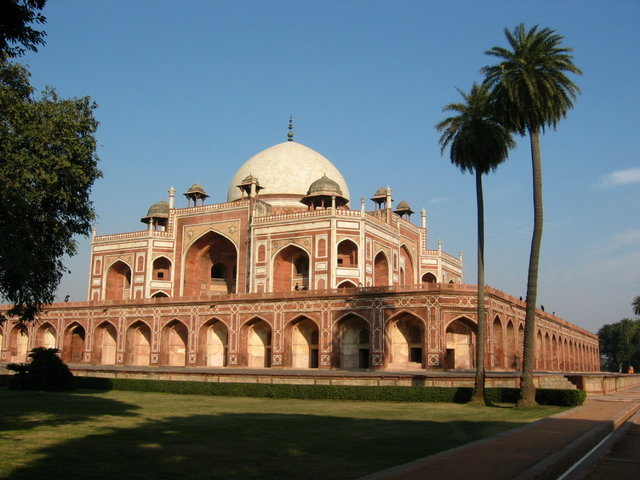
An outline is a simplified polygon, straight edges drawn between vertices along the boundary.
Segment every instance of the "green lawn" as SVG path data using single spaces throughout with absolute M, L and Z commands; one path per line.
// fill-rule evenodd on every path
M 453 404 L 294 400 L 179 395 L 120 391 L 67 393 L 17 392 L 0 388 L 0 478 L 7 479 L 169 479 L 349 479 L 444 450 L 562 411 L 562 407 L 540 407 L 533 409 L 492 408 Z

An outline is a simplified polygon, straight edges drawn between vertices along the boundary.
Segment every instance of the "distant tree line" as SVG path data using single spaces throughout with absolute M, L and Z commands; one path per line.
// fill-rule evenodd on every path
M 613 372 L 627 372 L 630 366 L 636 372 L 640 372 L 640 296 L 636 296 L 632 303 L 633 312 L 638 318 L 633 319 L 625 318 L 615 323 L 605 325 L 599 329 L 598 333 L 600 345 L 601 365 L 603 370 Z

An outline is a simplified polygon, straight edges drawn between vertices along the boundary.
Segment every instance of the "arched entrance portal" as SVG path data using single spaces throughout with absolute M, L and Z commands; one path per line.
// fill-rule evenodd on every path
M 408 369 L 423 368 L 425 364 L 424 361 L 424 324 L 422 320 L 410 314 L 404 314 L 388 323 L 386 339 L 389 343 L 389 356 L 388 368 Z
M 290 345 L 289 350 L 289 363 L 292 368 L 300 368 L 302 369 L 318 367 L 319 353 L 318 347 L 319 331 L 315 322 L 309 318 L 302 317 L 290 323 L 287 329 L 285 345 Z
M 343 369 L 360 369 L 369 368 L 370 348 L 370 331 L 368 323 L 364 319 L 352 315 L 345 318 L 339 322 L 337 330 L 339 358 L 339 366 Z
M 151 340 L 151 331 L 148 325 L 141 321 L 137 321 L 128 328 L 126 335 L 126 353 L 125 362 L 127 365 L 148 366 L 150 365 Z
M 262 368 L 271 366 L 271 328 L 264 320 L 256 319 L 249 322 L 243 326 L 241 334 L 241 339 L 246 355 L 246 363 L 249 368 Z
M 94 333 L 94 349 L 93 358 L 96 363 L 102 365 L 114 365 L 116 361 L 117 332 L 115 326 L 108 322 L 102 322 L 96 329 Z
M 446 329 L 446 349 L 445 368 L 450 369 L 470 369 L 475 368 L 475 332 L 476 326 L 472 321 L 466 318 L 459 318 L 450 323 Z
M 84 328 L 80 325 L 76 323 L 72 323 L 65 332 L 63 354 L 63 361 L 70 363 L 79 363 L 83 361 L 83 357 L 86 334 Z
M 283 249 L 274 257 L 273 270 L 273 291 L 278 292 L 305 289 L 309 289 L 309 255 L 301 248 L 294 245 L 290 245 Z
M 213 294 L 236 293 L 237 250 L 234 244 L 227 238 L 215 232 L 208 232 L 191 245 L 185 257 L 184 278 L 184 296 L 195 296 Z
M 227 365 L 228 330 L 225 324 L 218 320 L 212 319 L 207 322 L 200 328 L 198 349 L 200 357 L 199 364 L 212 367 L 223 367 Z
M 177 320 L 172 320 L 162 329 L 161 340 L 162 364 L 169 366 L 186 366 L 187 353 L 188 335 L 187 327 L 181 322 Z

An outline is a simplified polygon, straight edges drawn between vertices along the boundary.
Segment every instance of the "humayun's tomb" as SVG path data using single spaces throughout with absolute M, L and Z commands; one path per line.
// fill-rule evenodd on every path
M 232 177 L 225 203 L 207 203 L 208 194 L 196 183 L 185 192 L 186 207 L 178 207 L 173 186 L 169 191 L 169 201 L 153 204 L 141 220 L 146 228 L 136 232 L 93 236 L 87 301 L 54 304 L 24 331 L 9 320 L 0 326 L 0 362 L 24 362 L 29 350 L 37 346 L 58 347 L 64 360 L 72 364 L 144 367 L 192 367 L 224 369 L 321 369 L 398 372 L 473 370 L 476 339 L 476 285 L 463 284 L 462 259 L 444 252 L 441 245 L 428 245 L 426 213 L 423 209 L 419 227 L 411 222 L 412 209 L 404 200 L 393 207 L 391 188 L 374 188 L 369 209 L 364 198 L 354 206 L 347 185 L 339 170 L 321 154 L 295 141 L 290 127 L 288 140 L 264 150 L 246 161 Z M 551 314 L 537 310 L 536 371 L 588 372 L 599 371 L 598 336 Z M 504 371 L 520 369 L 525 302 L 487 286 L 486 297 L 486 369 Z

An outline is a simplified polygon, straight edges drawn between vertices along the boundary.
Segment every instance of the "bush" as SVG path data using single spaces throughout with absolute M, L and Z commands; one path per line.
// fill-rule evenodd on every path
M 19 364 L 9 364 L 7 368 L 17 373 L 10 377 L 8 384 L 10 389 L 25 390 L 64 391 L 75 389 L 74 378 L 66 364 L 62 361 L 58 355 L 59 349 L 39 347 L 33 349 L 29 354 L 31 361 L 27 363 Z
M 473 389 L 462 387 L 457 388 L 437 387 L 358 386 L 272 384 L 225 383 L 208 382 L 157 380 L 80 377 L 76 379 L 78 387 L 99 390 L 121 390 L 185 394 L 279 398 L 338 400 L 417 402 L 436 402 L 465 403 L 470 400 Z M 538 390 L 537 402 L 546 405 L 574 406 L 583 403 L 586 394 L 578 390 Z M 515 403 L 518 397 L 518 388 L 490 388 L 486 390 L 487 399 L 496 403 Z

